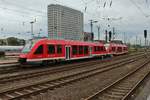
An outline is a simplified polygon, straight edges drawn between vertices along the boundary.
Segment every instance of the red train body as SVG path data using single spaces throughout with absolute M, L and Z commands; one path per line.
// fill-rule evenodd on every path
M 103 43 L 99 43 L 83 42 L 79 41 L 65 40 L 56 40 L 42 39 L 40 40 L 35 40 L 29 41 L 23 49 L 21 55 L 20 53 L 19 61 L 22 63 L 26 62 L 41 61 L 45 61 L 62 60 L 68 60 L 79 59 L 90 58 L 98 56 L 115 55 L 117 55 L 127 53 L 128 50 L 126 45 L 120 44 L 112 44 L 114 43 L 104 45 Z
M 113 55 L 119 55 L 128 53 L 128 47 L 127 46 L 123 44 L 109 43 L 110 44 L 105 44 L 105 48 L 106 47 L 108 52 Z

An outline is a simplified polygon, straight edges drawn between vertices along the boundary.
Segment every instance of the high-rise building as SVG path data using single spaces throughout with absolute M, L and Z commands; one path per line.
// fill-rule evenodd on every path
M 48 5 L 48 32 L 49 38 L 54 39 L 58 39 L 62 38 L 60 39 L 76 40 L 84 40 L 83 27 L 83 13 L 77 10 L 67 7 L 60 5 L 50 4 L 52 5 Z

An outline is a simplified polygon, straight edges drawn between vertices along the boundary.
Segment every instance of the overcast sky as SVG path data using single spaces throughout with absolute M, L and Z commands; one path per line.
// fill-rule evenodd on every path
M 123 37 L 127 37 L 127 41 L 134 42 L 135 40 L 136 35 L 143 40 L 143 30 L 145 29 L 149 30 L 150 24 L 150 0 L 0 0 L 0 37 L 3 38 L 1 37 L 15 36 L 23 38 L 30 38 L 30 26 L 31 28 L 30 22 L 35 20 L 34 19 L 36 18 L 36 22 L 34 25 L 34 33 L 36 34 L 40 32 L 41 34 L 46 36 L 47 34 L 47 5 L 50 4 L 59 4 L 73 8 L 79 10 L 84 13 L 84 31 L 90 32 L 90 28 L 89 21 L 91 19 L 96 20 L 99 22 L 94 24 L 95 39 L 97 39 L 97 25 L 101 25 L 101 39 L 104 39 L 104 29 L 111 30 L 113 26 L 114 28 L 115 26 L 116 38 L 119 39 L 123 39 Z M 107 18 L 111 18 L 108 22 Z M 22 34 L 17 34 L 17 33 L 21 33 Z M 110 25 L 110 27 L 107 26 Z

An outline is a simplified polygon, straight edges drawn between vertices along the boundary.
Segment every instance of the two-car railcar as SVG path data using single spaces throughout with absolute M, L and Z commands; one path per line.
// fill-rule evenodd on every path
M 31 40 L 26 44 L 21 53 L 19 58 L 19 62 L 23 63 L 28 62 L 32 62 L 39 61 L 46 62 L 60 60 L 67 60 L 82 59 L 95 57 L 100 56 L 112 55 L 116 55 L 123 54 L 127 52 L 127 46 L 126 46 L 122 44 L 110 44 L 105 45 L 102 43 L 84 42 L 80 41 L 64 40 L 53 40 L 45 39 L 41 39 L 39 40 Z

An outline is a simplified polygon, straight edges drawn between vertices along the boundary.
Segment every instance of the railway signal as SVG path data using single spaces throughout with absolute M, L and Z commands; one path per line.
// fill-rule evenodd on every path
M 144 35 L 145 41 L 145 45 L 146 47 L 146 42 L 147 34 L 147 30 L 144 30 Z
M 94 40 L 94 36 L 93 29 L 93 23 L 97 23 L 99 21 L 92 20 L 88 20 L 90 21 L 91 33 L 93 35 L 93 39 L 92 42 Z
M 105 30 L 105 40 L 107 44 L 107 30 Z
M 145 52 L 146 50 L 146 42 L 147 34 L 147 30 L 144 30 L 144 34 L 145 42 Z
M 109 41 L 111 41 L 112 36 L 112 32 L 110 30 L 109 32 Z
M 100 25 L 97 26 L 98 32 L 98 40 L 100 40 Z
M 112 32 L 113 36 L 113 41 L 115 38 L 115 27 L 113 27 L 113 34 Z
M 144 37 L 146 40 L 147 36 L 147 30 L 144 30 Z

